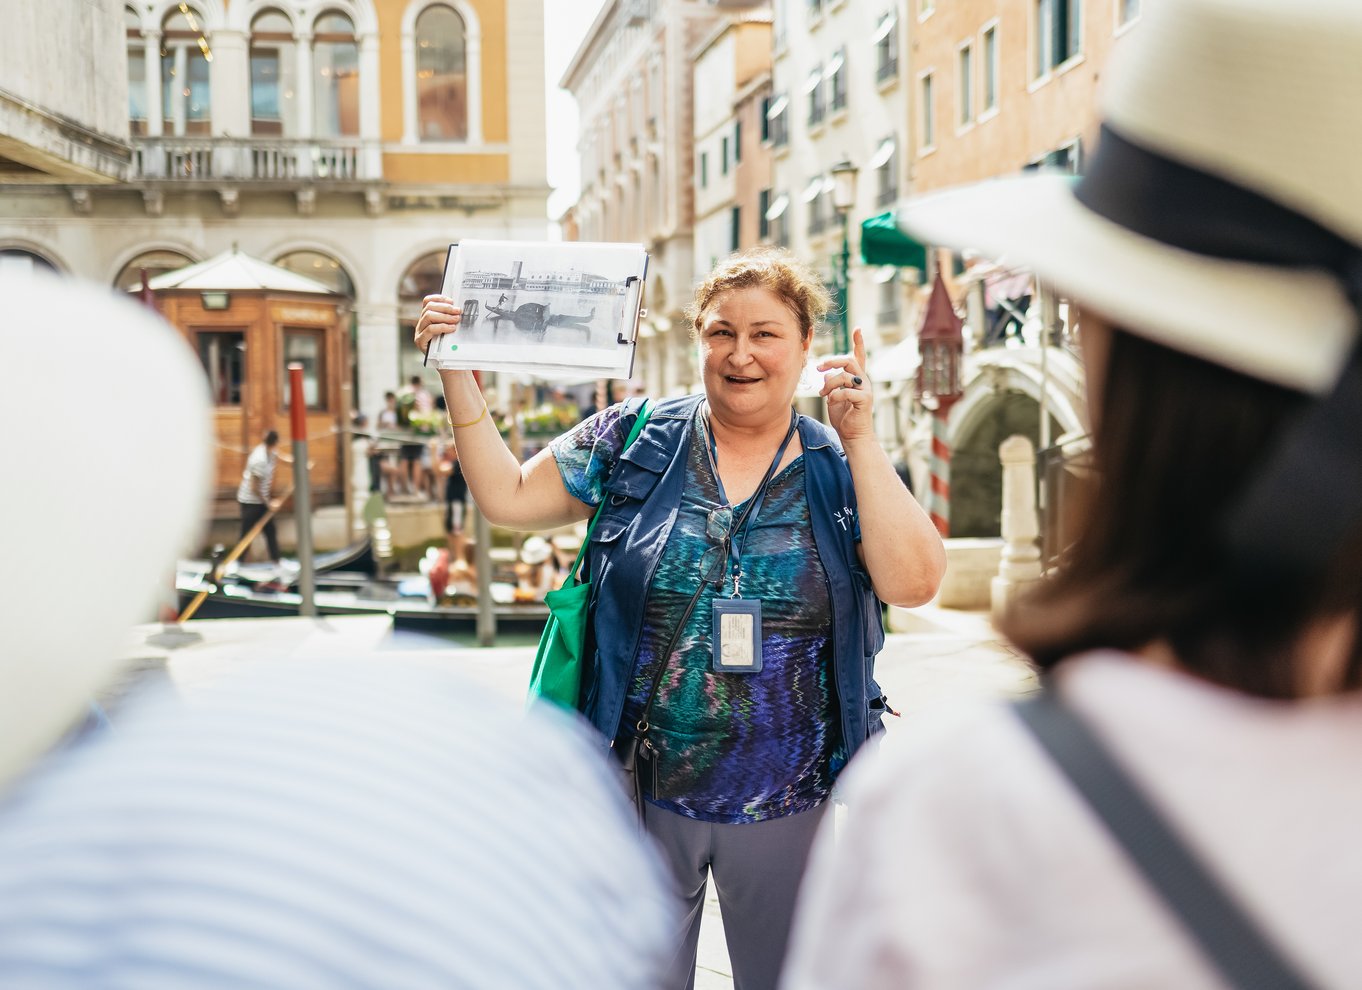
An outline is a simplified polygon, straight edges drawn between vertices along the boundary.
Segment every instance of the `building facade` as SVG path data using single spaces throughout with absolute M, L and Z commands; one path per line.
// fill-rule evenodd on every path
M 695 107 L 693 138 L 695 153 L 695 223 L 693 273 L 699 276 L 728 254 L 757 244 L 765 232 L 761 226 L 769 206 L 770 151 L 760 138 L 763 106 L 770 91 L 771 24 L 769 10 L 737 14 L 721 23 L 693 52 Z
M 116 25 L 93 49 L 26 61 L 20 71 L 28 91 L 53 108 L 67 107 L 87 89 L 100 91 L 92 128 L 128 143 L 125 164 L 96 175 L 54 172 L 48 181 L 8 185 L 0 202 L 0 257 L 18 250 L 51 267 L 124 290 L 150 275 L 200 261 L 232 247 L 327 283 L 350 299 L 355 369 L 342 402 L 371 414 L 382 406 L 382 396 L 421 366 L 410 336 L 422 295 L 439 289 L 447 246 L 463 238 L 542 239 L 547 234 L 544 114 L 542 0 L 169 0 L 85 3 L 59 0 L 41 5 L 45 23 L 29 25 L 30 44 L 41 46 L 51 11 L 99 11 L 100 22 Z M 59 40 L 89 36 L 69 30 Z
M 914 293 L 921 273 L 888 268 L 867 268 L 857 262 L 859 220 L 890 208 L 909 191 L 908 147 L 910 115 L 906 59 L 909 31 L 904 0 L 859 3 L 848 0 L 773 0 L 773 96 L 766 115 L 774 159 L 770 237 L 823 271 L 829 285 L 839 285 L 843 236 L 847 235 L 851 261 L 849 267 L 848 324 L 862 326 L 871 355 L 900 341 L 912 328 Z M 857 168 L 853 202 L 843 214 L 835 208 L 833 166 L 845 162 Z M 831 349 L 835 339 L 829 335 L 824 346 Z
M 70 182 L 97 184 L 125 179 L 131 159 L 128 122 L 122 94 L 126 89 L 121 61 L 108 55 L 121 49 L 123 29 L 115 3 L 80 3 L 57 0 L 51 3 L 14 4 L 6 8 L 6 29 L 0 35 L 0 185 Z M 11 243 L 7 257 L 13 262 L 42 263 L 42 256 L 18 254 L 23 249 Z M 73 77 L 49 84 L 54 66 L 80 67 Z
M 717 27 L 723 15 L 704 0 L 607 0 L 564 74 L 562 85 L 574 96 L 580 109 L 581 194 L 564 223 L 564 235 L 586 241 L 610 240 L 642 243 L 651 255 L 646 294 L 647 317 L 641 322 L 634 373 L 653 395 L 678 394 L 698 386 L 698 372 L 683 315 L 694 279 L 695 166 L 692 52 Z M 725 107 L 731 104 L 731 92 L 722 95 Z
M 1080 173 L 1096 134 L 1098 80 L 1116 43 L 1138 20 L 1141 0 L 971 0 L 959 3 L 940 0 L 915 0 L 920 6 L 914 19 L 912 81 L 915 125 L 912 129 L 913 191 L 919 195 L 944 187 L 1040 168 Z

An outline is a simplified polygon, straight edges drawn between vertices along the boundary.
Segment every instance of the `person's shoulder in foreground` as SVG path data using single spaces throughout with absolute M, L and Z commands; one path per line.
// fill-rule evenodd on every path
M 38 765 L 0 807 L 0 986 L 393 987 L 643 988 L 655 985 L 668 951 L 672 905 L 651 852 L 641 844 L 623 798 L 572 717 L 537 708 L 527 713 L 444 671 L 351 661 L 258 668 L 199 687 L 184 703 L 167 696 L 144 699 L 120 720 L 119 731 Z
M 1006 705 L 974 703 L 928 713 L 886 736 L 881 750 L 853 760 L 841 785 L 848 811 L 833 844 L 823 841 L 812 860 L 783 987 L 788 990 L 816 988 L 983 987 L 1221 988 L 1176 920 L 1131 868 L 1120 850 Z M 1340 987 L 1362 971 L 1362 944 L 1348 932 L 1362 888 L 1362 858 L 1350 852 L 1362 813 L 1362 790 L 1347 783 L 1362 774 L 1362 698 L 1353 696 L 1305 706 L 1259 700 L 1115 653 L 1068 660 L 1057 681 L 1068 703 L 1088 720 L 1197 851 L 1288 950 Z

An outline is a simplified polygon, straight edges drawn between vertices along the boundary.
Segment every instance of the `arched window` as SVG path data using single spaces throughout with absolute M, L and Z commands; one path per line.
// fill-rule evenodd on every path
M 124 8 L 124 16 L 127 44 L 129 119 L 130 134 L 135 137 L 147 135 L 146 56 L 140 19 L 136 12 L 130 8 Z
M 310 250 L 298 250 L 281 255 L 274 263 L 279 266 L 324 284 L 339 294 L 347 297 L 353 301 L 355 297 L 354 283 L 349 274 L 339 261 L 327 254 Z
M 414 345 L 414 328 L 419 317 L 423 298 L 427 295 L 440 293 L 442 289 L 446 251 L 437 251 L 426 255 L 414 262 L 402 276 L 398 290 L 399 312 L 399 361 L 400 381 L 406 382 L 412 374 L 420 374 L 422 370 L 422 355 Z
M 320 137 L 359 136 L 359 85 L 358 50 L 352 21 L 342 13 L 331 11 L 319 16 L 314 26 L 314 132 Z
M 468 97 L 465 25 L 461 15 L 446 5 L 432 5 L 422 12 L 416 20 L 416 88 L 418 104 L 419 136 L 422 141 L 463 141 L 468 139 Z
M 55 273 L 59 270 L 50 260 L 34 252 L 17 248 L 0 249 L 0 272 L 30 272 L 34 270 L 42 270 Z
M 162 115 L 166 134 L 177 135 L 208 135 L 211 129 L 210 106 L 210 64 L 212 57 L 202 16 L 194 8 L 181 4 L 166 16 L 162 23 Z
M 273 9 L 260 12 L 252 19 L 249 51 L 250 83 L 251 133 L 257 135 L 292 136 L 297 133 L 296 94 L 296 75 L 297 61 L 292 24 L 283 13 Z
M 194 264 L 194 260 L 182 253 L 166 249 L 158 249 L 142 253 L 130 260 L 119 272 L 114 282 L 115 289 L 126 292 L 135 292 L 141 289 L 141 272 L 145 269 L 148 280 L 166 272 L 180 269 Z

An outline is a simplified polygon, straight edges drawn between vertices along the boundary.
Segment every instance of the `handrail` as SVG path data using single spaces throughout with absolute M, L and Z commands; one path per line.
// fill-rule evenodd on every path
M 223 570 L 238 558 L 271 520 L 293 493 L 295 487 L 291 484 L 279 500 L 277 505 L 270 508 L 241 539 L 228 555 L 215 565 L 210 576 L 210 584 L 214 586 L 218 583 Z M 210 587 L 206 587 L 197 594 L 177 620 L 177 624 L 182 625 L 192 617 L 211 592 Z

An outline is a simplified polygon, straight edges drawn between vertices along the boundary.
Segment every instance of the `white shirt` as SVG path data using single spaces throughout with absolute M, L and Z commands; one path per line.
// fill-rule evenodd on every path
M 675 904 L 599 749 L 566 714 L 524 710 L 451 673 L 386 661 L 293 662 L 238 672 L 197 688 L 187 703 L 165 695 L 119 713 L 114 729 L 42 764 L 0 801 L 0 988 L 234 988 L 411 990 L 465 988 L 633 990 L 655 986 L 675 944 Z
M 256 446 L 247 458 L 237 496 L 239 502 L 251 504 L 265 504 L 269 499 L 277 457 L 276 453 L 269 452 L 263 443 Z M 255 492 L 258 486 L 260 494 Z
M 883 751 L 855 760 L 843 783 L 848 812 L 835 840 L 820 838 L 801 897 L 784 988 L 1014 988 L 1020 990 L 1108 988 L 1197 990 L 1223 986 L 1180 926 L 1011 711 L 994 704 L 928 715 L 885 740 Z M 1056 675 L 1064 700 L 1085 717 L 1197 854 L 1305 975 L 1326 987 L 1359 986 L 1362 978 L 1362 696 L 1289 703 L 1256 699 L 1107 652 L 1070 660 Z

